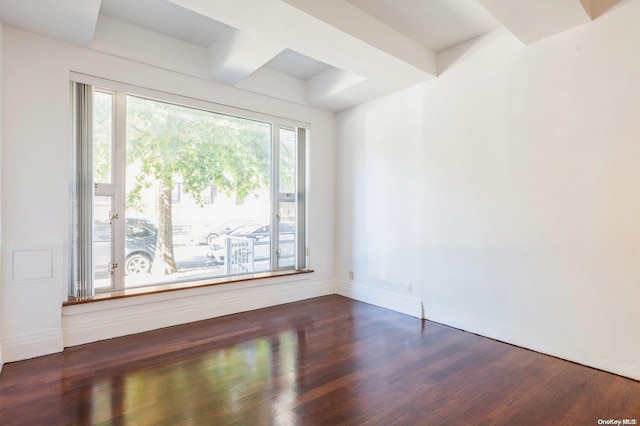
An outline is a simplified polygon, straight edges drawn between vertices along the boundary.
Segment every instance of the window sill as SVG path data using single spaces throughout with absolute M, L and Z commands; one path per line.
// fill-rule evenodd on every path
M 62 304 L 67 306 L 98 302 L 132 297 L 163 293 L 188 289 L 200 288 L 227 284 L 260 280 L 278 277 L 306 274 L 314 272 L 313 270 L 286 270 L 284 271 L 277 271 L 226 277 L 215 279 L 205 282 L 196 282 L 198 283 L 187 282 L 168 284 L 127 289 L 118 291 L 99 293 L 95 295 L 90 299 L 79 300 L 72 297 Z

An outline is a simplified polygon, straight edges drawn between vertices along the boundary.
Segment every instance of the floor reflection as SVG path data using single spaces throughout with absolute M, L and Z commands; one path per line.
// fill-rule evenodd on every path
M 62 387 L 75 394 L 63 396 L 63 400 L 74 400 L 75 412 L 67 414 L 78 419 L 90 419 L 91 424 L 107 424 L 115 419 L 121 424 L 175 424 L 206 418 L 215 418 L 221 422 L 244 422 L 248 424 L 263 423 L 265 419 L 270 419 L 277 424 L 292 424 L 292 409 L 295 402 L 299 360 L 304 358 L 307 334 L 304 329 L 283 331 L 275 335 L 251 340 L 235 346 L 216 350 L 188 359 L 159 364 L 162 360 L 150 360 L 147 367 L 122 374 L 105 371 L 81 383 L 75 382 Z
M 233 425 L 449 424 L 451 419 L 459 419 L 458 424 L 493 423 L 504 416 L 508 424 L 586 424 L 604 408 L 626 413 L 640 398 L 640 390 L 636 382 L 443 326 L 336 296 L 331 296 L 280 306 L 71 348 L 62 353 L 5 365 L 0 378 L 0 425 Z M 521 384 L 542 381 L 543 385 L 523 388 Z M 628 418 L 639 417 L 633 409 Z

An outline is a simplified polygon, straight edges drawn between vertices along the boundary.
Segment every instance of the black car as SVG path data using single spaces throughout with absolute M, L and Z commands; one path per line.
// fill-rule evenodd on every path
M 127 218 L 125 221 L 125 263 L 124 267 L 126 275 L 145 274 L 150 272 L 156 249 L 157 235 L 158 231 L 156 226 L 148 220 L 143 218 Z M 112 256 L 112 244 L 111 225 L 106 221 L 94 221 L 94 243 L 93 247 L 94 265 L 94 269 L 97 274 L 104 271 L 108 271 Z

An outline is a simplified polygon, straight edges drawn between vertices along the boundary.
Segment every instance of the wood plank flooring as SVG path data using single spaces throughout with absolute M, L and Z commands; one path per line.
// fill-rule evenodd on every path
M 0 425 L 227 425 L 440 425 L 490 424 L 507 425 L 598 425 L 600 420 L 640 420 L 640 383 L 593 369 L 338 296 L 329 296 L 70 348 L 59 354 L 5 365 L 0 378 Z

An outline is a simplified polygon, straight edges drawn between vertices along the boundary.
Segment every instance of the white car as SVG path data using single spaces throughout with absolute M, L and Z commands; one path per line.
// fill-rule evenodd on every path
M 226 235 L 234 231 L 242 226 L 250 222 L 246 220 L 232 220 L 227 222 L 226 222 L 219 226 L 206 226 L 204 230 L 200 234 L 197 239 L 196 244 L 202 244 L 211 245 L 215 239 Z

